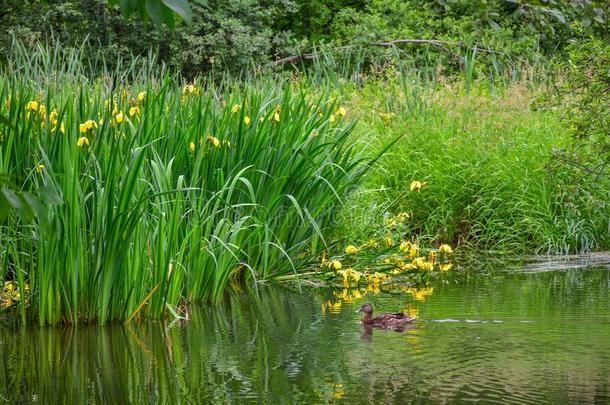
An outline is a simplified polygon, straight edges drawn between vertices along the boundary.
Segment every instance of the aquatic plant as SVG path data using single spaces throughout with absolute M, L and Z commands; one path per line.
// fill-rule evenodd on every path
M 0 74 L 1 113 L 11 124 L 0 126 L 0 172 L 13 174 L 24 190 L 48 190 L 43 210 L 32 222 L 13 214 L 0 225 L 1 266 L 17 279 L 19 288 L 30 285 L 31 306 L 21 305 L 21 319 L 36 318 L 41 324 L 62 322 L 128 320 L 141 313 L 156 318 L 183 300 L 219 300 L 231 279 L 259 280 L 298 270 L 294 260 L 300 252 L 314 254 L 326 245 L 325 236 L 337 206 L 360 181 L 371 160 L 365 160 L 349 141 L 351 128 L 345 108 L 336 104 L 327 90 L 319 89 L 314 95 L 288 81 L 258 79 L 246 82 L 227 80 L 217 85 L 203 79 L 183 84 L 179 78 L 153 72 L 134 60 L 132 71 L 110 72 L 93 80 L 77 53 L 41 48 L 8 64 Z

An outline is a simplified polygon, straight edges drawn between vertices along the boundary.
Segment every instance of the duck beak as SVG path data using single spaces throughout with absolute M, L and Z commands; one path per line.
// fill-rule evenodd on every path
M 358 313 L 362 312 L 362 308 L 361 308 L 356 311 L 354 312 L 356 313 Z

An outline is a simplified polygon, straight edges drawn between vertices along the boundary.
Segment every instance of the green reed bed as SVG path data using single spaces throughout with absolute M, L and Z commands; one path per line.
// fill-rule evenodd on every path
M 344 117 L 344 110 L 332 100 L 327 91 L 318 89 L 316 97 L 287 81 L 258 80 L 242 83 L 228 81 L 215 85 L 207 81 L 184 83 L 172 77 L 136 70 L 105 74 L 89 80 L 73 54 L 51 55 L 39 50 L 38 59 L 8 65 L 0 77 L 1 116 L 9 117 L 10 125 L 0 125 L 0 173 L 9 173 L 26 190 L 45 190 L 38 216 L 32 220 L 13 214 L 0 224 L 1 277 L 10 272 L 20 287 L 22 320 L 37 318 L 41 324 L 62 322 L 126 320 L 139 313 L 156 318 L 183 300 L 219 300 L 230 278 L 260 280 L 297 270 L 299 257 L 319 251 L 325 245 L 324 234 L 344 196 L 359 183 L 367 165 L 348 140 L 352 127 Z

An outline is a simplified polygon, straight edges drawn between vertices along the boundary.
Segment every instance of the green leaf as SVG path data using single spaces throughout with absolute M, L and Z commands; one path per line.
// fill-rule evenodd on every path
M 134 4 L 133 0 L 120 0 L 120 6 L 121 12 L 124 18 L 128 18 L 134 10 Z M 111 4 L 116 4 L 116 1 L 112 1 Z
M 162 5 L 160 0 L 146 0 L 146 11 L 154 23 L 159 26 L 163 24 L 164 18 L 162 9 Z
M 0 193 L 0 221 L 1 221 L 5 220 L 8 216 L 12 208 L 8 201 L 4 196 L 3 193 Z
M 186 0 L 162 0 L 162 3 L 170 9 L 175 13 L 179 15 L 184 21 L 190 24 L 192 19 L 192 14 L 190 6 Z
M 0 188 L 0 193 L 6 200 L 11 207 L 15 209 L 21 209 L 21 202 L 19 198 L 16 193 L 12 190 L 8 188 L 2 188 L 1 190 Z
M 174 14 L 171 9 L 170 9 L 164 5 L 163 4 L 162 9 L 163 17 L 164 21 L 170 29 L 170 30 L 174 30 L 175 28 L 175 21 Z

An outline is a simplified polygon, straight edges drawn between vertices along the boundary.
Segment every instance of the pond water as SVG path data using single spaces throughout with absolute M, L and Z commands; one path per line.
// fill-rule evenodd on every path
M 397 286 L 359 291 L 321 289 L 297 291 L 275 286 L 261 286 L 258 294 L 232 294 L 222 306 L 193 308 L 188 323 L 141 322 L 131 326 L 25 329 L 3 326 L 0 331 L 0 402 L 82 403 L 91 402 L 126 403 L 161 402 L 165 403 L 250 402 L 278 403 L 449 402 L 476 400 L 509 403 L 610 403 L 610 269 L 606 266 L 552 270 L 540 266 L 516 271 L 475 269 L 448 274 L 425 290 Z M 371 302 L 377 311 L 407 310 L 421 319 L 404 332 L 364 329 L 358 322 L 357 308 L 364 302 Z

